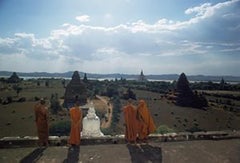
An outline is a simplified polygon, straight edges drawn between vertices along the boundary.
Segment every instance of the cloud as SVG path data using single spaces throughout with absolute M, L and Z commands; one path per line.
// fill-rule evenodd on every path
M 189 14 L 196 13 L 197 16 L 200 16 L 205 15 L 205 14 L 209 9 L 211 7 L 211 3 L 206 3 L 202 4 L 202 5 L 191 8 L 187 8 L 189 9 L 185 10 L 185 14 Z
M 88 15 L 82 15 L 80 16 L 76 16 L 76 20 L 77 20 L 82 23 L 85 22 L 89 22 L 90 20 L 90 16 Z
M 93 25 L 65 23 L 57 29 L 53 29 L 48 37 L 42 38 L 38 38 L 35 34 L 24 32 L 15 34 L 12 37 L 0 38 L 0 68 L 1 70 L 44 71 L 54 72 L 76 70 L 99 73 L 110 73 L 114 72 L 133 73 L 137 73 L 142 69 L 147 73 L 159 74 L 162 73 L 179 73 L 184 72 L 193 74 L 196 73 L 216 73 L 217 70 L 230 74 L 233 68 L 228 69 L 227 66 L 240 68 L 238 62 L 234 62 L 239 55 L 240 37 L 236 35 L 239 31 L 240 14 L 238 8 L 233 6 L 239 5 L 239 0 L 233 0 L 215 4 L 206 3 L 201 5 L 186 9 L 182 14 L 188 14 L 191 18 L 181 21 L 174 21 L 166 18 L 162 18 L 153 23 L 148 23 L 143 20 L 139 20 L 124 24 L 120 24 L 109 27 Z M 76 16 L 77 21 L 83 22 L 89 22 L 90 18 L 88 15 Z M 10 66 L 10 63 L 14 65 L 14 67 Z M 105 15 L 111 17 L 111 15 Z

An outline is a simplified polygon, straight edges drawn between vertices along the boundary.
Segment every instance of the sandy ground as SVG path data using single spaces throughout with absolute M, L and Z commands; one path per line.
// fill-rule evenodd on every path
M 107 114 L 106 112 L 107 116 L 107 121 L 105 120 L 103 120 L 101 124 L 101 128 L 106 128 L 110 127 L 112 119 L 112 115 L 113 107 L 111 103 L 109 102 L 109 98 L 101 96 L 96 95 L 98 96 L 95 96 L 107 106 Z

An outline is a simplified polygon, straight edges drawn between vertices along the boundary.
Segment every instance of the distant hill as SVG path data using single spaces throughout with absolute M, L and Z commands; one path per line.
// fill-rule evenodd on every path
M 188 80 L 191 81 L 205 81 L 220 82 L 222 78 L 227 82 L 240 82 L 240 76 L 216 76 L 198 75 L 187 75 Z M 73 74 L 73 71 L 67 71 L 69 72 L 58 73 L 38 72 L 29 72 L 31 73 L 23 72 L 16 72 L 19 77 L 22 78 L 27 77 L 31 77 L 38 78 L 36 77 L 59 78 L 71 78 Z M 119 79 L 121 78 L 129 80 L 133 80 L 138 79 L 138 78 L 140 74 L 122 74 L 118 73 L 108 74 L 101 74 L 87 73 L 87 77 L 89 78 L 96 79 L 115 79 L 115 78 Z M 162 74 L 160 75 L 145 75 L 145 77 L 149 80 L 171 80 L 169 81 L 177 80 L 179 76 L 178 74 Z M 0 71 L 0 77 L 9 77 L 11 76 L 13 72 L 9 71 Z M 84 72 L 79 72 L 81 78 L 83 78 L 84 74 Z

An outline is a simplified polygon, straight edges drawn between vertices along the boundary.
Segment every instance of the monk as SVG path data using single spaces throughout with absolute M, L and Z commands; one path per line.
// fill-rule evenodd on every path
M 79 102 L 77 100 L 74 107 L 70 108 L 70 114 L 71 124 L 71 128 L 69 142 L 70 145 L 75 146 L 73 145 L 79 146 L 80 144 L 81 133 L 82 125 L 82 112 L 79 106 Z
M 156 127 L 153 120 L 152 116 L 150 114 L 149 110 L 145 101 L 144 100 L 140 100 L 137 109 L 138 130 L 138 133 L 139 141 L 143 143 L 147 143 L 148 135 L 156 130 Z
M 39 104 L 38 102 L 35 106 L 35 120 L 37 128 L 38 138 L 39 138 L 38 143 L 39 146 L 48 146 L 49 127 L 48 122 L 48 111 L 46 106 L 45 105 L 45 100 L 42 98 L 41 97 Z
M 130 99 L 129 99 L 127 104 L 128 105 L 124 106 L 123 111 L 125 123 L 125 138 L 128 143 L 135 143 L 136 145 L 137 134 L 137 130 L 138 124 L 137 126 L 137 121 L 136 117 L 137 113 L 136 107 L 132 104 L 132 100 Z

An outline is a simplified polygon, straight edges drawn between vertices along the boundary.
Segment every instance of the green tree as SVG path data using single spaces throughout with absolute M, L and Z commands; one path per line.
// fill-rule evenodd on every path
M 130 98 L 136 100 L 136 94 L 130 89 L 132 88 L 128 88 L 127 92 L 123 95 L 123 98 L 127 100 L 128 99 Z
M 40 81 L 37 81 L 37 86 L 40 86 Z
M 12 87 L 15 92 L 16 90 L 17 96 L 18 98 L 19 94 L 22 90 L 22 88 L 18 85 L 13 85 L 13 87 Z
M 60 109 L 61 111 L 61 106 L 59 102 L 58 96 L 57 92 L 56 94 L 52 94 L 50 101 L 51 105 L 50 106 L 52 115 L 53 114 L 57 114 Z
M 222 78 L 220 82 L 219 88 L 220 90 L 224 90 L 225 88 L 226 83 L 225 82 L 223 78 Z
M 84 75 L 83 82 L 86 83 L 88 82 L 87 75 L 85 72 Z
M 63 78 L 62 83 L 62 84 L 65 89 L 66 80 L 64 79 Z
M 45 81 L 45 86 L 48 87 L 49 87 L 49 81 Z

